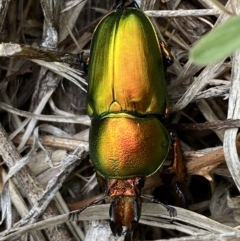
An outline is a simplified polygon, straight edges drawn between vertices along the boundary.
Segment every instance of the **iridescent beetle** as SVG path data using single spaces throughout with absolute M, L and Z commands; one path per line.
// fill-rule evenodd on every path
M 102 198 L 90 203 L 82 209 L 71 213 L 71 215 L 76 215 L 86 208 L 108 197 L 111 197 L 110 212 L 110 225 L 113 235 L 118 236 L 122 235 L 124 226 L 126 232 L 131 231 L 134 224 L 138 222 L 141 214 L 141 193 L 146 177 L 151 175 L 159 169 L 167 156 L 170 146 L 173 141 L 174 157 L 173 165 L 168 169 L 168 173 L 173 173 L 178 181 L 184 180 L 182 161 L 178 161 L 181 156 L 181 152 L 177 141 L 171 139 L 170 135 L 160 120 L 167 115 L 168 111 L 167 91 L 164 76 L 164 69 L 161 50 L 155 30 L 150 20 L 139 8 L 134 0 L 126 7 L 126 1 L 120 1 L 115 10 L 106 15 L 96 27 L 92 40 L 88 76 L 89 83 L 87 112 L 92 119 L 89 138 L 89 153 L 98 175 L 98 181 L 105 189 L 105 194 Z M 169 212 L 170 216 L 176 216 L 176 209 L 163 204 Z

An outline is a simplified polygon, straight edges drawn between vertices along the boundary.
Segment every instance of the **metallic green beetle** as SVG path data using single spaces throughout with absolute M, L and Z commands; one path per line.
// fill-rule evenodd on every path
M 105 187 L 105 196 L 100 200 L 111 197 L 110 216 L 110 226 L 114 235 L 121 236 L 125 227 L 125 232 L 130 231 L 134 223 L 138 222 L 141 214 L 141 191 L 146 177 L 153 174 L 160 168 L 168 153 L 171 142 L 169 134 L 159 119 L 167 113 L 167 93 L 161 51 L 156 33 L 150 20 L 136 5 L 133 1 L 131 6 L 124 7 L 124 2 L 103 18 L 96 28 L 92 40 L 88 76 L 89 80 L 87 112 L 92 119 L 89 140 L 89 148 L 90 156 L 98 175 L 99 183 Z M 99 201 L 97 200 L 87 206 Z
M 128 7 L 114 11 L 107 15 L 98 25 L 94 33 L 92 41 L 89 68 L 89 77 L 88 102 L 87 109 L 89 116 L 93 118 L 89 137 L 91 159 L 99 174 L 104 177 L 122 179 L 138 176 L 147 176 L 157 171 L 168 153 L 170 142 L 169 134 L 156 116 L 161 115 L 165 112 L 167 94 L 161 53 L 155 31 L 148 17 L 140 9 Z

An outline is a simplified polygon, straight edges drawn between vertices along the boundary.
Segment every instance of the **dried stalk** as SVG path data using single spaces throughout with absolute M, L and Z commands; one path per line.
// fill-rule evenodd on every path
M 18 185 L 18 187 L 21 187 L 21 191 L 23 192 L 29 203 L 33 206 L 41 199 L 44 192 L 44 189 L 30 173 L 30 171 L 27 166 L 23 167 L 14 175 L 17 181 Z M 2 143 L 1 151 L 1 155 L 5 163 L 9 169 L 13 167 L 21 158 L 21 157 L 16 148 L 12 143 L 12 142 L 8 140 L 8 137 L 5 131 L 0 124 L 0 143 Z M 53 213 L 57 213 L 54 207 L 49 206 L 46 210 L 45 214 L 45 218 L 51 217 Z M 51 229 L 51 228 L 45 230 L 47 234 L 54 232 L 55 228 Z M 64 233 L 59 233 L 60 235 L 64 235 Z M 29 220 L 26 220 L 24 216 L 25 222 Z M 56 239 L 58 236 L 58 234 L 56 234 Z M 5 205 L 9 205 L 6 202 Z M 37 214 L 41 216 L 41 213 Z

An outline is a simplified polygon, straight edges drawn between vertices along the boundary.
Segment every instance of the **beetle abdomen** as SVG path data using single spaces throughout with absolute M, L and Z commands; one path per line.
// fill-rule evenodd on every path
M 156 114 L 162 114 L 164 110 L 166 97 L 166 89 L 164 77 L 161 53 L 155 31 L 148 17 L 141 11 L 135 8 L 126 8 L 126 9 L 114 11 L 107 15 L 99 24 L 96 29 L 92 40 L 90 60 L 88 99 L 88 105 L 87 109 L 90 116 L 98 116 L 113 113 L 124 112 L 141 115 Z
M 119 114 L 114 117 L 108 117 L 101 119 L 93 119 L 89 138 L 91 159 L 99 173 L 104 177 L 111 178 L 123 179 L 136 176 L 143 177 L 150 175 L 158 170 L 165 158 L 169 150 L 170 140 L 169 135 L 164 127 L 157 118 L 142 118 Z

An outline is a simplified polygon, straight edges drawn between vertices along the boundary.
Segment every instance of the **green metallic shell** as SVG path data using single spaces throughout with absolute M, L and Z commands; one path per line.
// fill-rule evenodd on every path
M 141 10 L 134 8 L 124 8 L 126 9 L 113 11 L 104 18 L 97 26 L 92 39 L 89 74 L 88 101 L 87 109 L 89 116 L 104 116 L 105 114 L 123 112 L 140 115 L 161 114 L 164 112 L 166 97 L 166 87 L 164 77 L 162 59 L 161 53 L 155 31 L 149 19 Z

